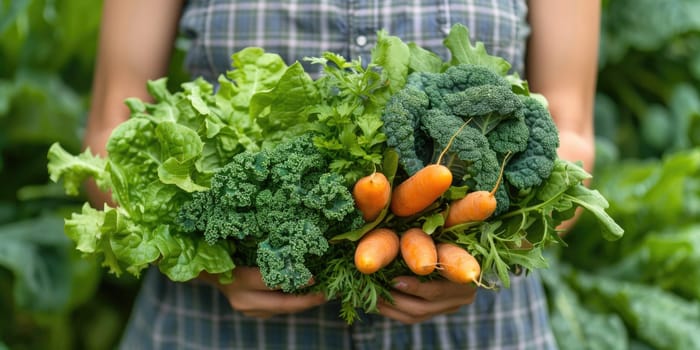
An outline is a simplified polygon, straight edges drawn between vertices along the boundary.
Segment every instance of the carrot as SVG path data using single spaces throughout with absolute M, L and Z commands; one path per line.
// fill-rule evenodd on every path
M 437 264 L 437 253 L 436 246 L 431 236 L 420 228 L 410 228 L 401 236 L 400 243 L 400 248 L 401 254 L 409 269 L 417 275 L 427 275 L 434 271 Z
M 453 201 L 450 206 L 445 220 L 444 227 L 450 227 L 462 223 L 478 221 L 483 221 L 490 217 L 495 212 L 497 205 L 495 194 L 501 182 L 504 169 L 508 156 L 506 156 L 503 161 L 499 176 L 493 189 L 490 191 L 483 190 L 470 192 L 463 198 Z
M 358 270 L 364 274 L 370 274 L 375 272 L 389 264 L 395 259 L 399 252 L 399 237 L 393 230 L 385 228 L 379 228 L 371 231 L 364 235 L 359 242 L 356 248 L 354 258 L 355 265 Z
M 454 244 L 448 243 L 438 243 L 437 248 L 439 271 L 441 275 L 452 282 L 465 284 L 473 282 L 480 285 L 480 278 L 481 268 L 477 260 L 466 250 Z
M 454 140 L 459 133 L 472 119 L 468 119 L 450 139 L 447 145 L 438 158 L 436 163 L 428 165 L 421 169 L 393 189 L 390 207 L 393 214 L 402 217 L 414 215 L 420 212 L 429 206 L 443 194 L 448 190 L 452 183 L 452 174 L 449 168 L 440 164 L 444 156 Z
M 421 169 L 396 187 L 393 192 L 390 207 L 392 212 L 397 216 L 409 216 L 417 213 L 425 209 L 436 200 L 451 186 L 452 180 L 452 174 L 448 167 L 438 164 L 431 164 Z
M 358 180 L 353 187 L 353 197 L 358 208 L 362 213 L 365 221 L 372 221 L 376 219 L 388 203 L 391 195 L 391 187 L 389 182 L 385 175 L 379 172 L 375 172 Z

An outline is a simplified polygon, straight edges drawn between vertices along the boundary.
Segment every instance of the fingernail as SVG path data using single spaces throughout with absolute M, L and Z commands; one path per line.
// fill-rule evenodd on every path
M 407 283 L 400 281 L 396 281 L 395 283 L 394 281 L 393 287 L 397 289 L 405 289 L 407 287 Z

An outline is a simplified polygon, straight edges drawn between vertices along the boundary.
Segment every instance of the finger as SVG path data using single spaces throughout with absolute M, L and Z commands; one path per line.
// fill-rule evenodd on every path
M 261 291 L 268 291 L 273 290 L 266 285 L 263 280 L 259 268 L 254 267 L 240 266 L 236 266 L 233 271 L 233 283 L 239 284 L 249 289 Z
M 229 300 L 233 308 L 249 316 L 258 317 L 267 317 L 278 314 L 294 313 L 318 306 L 326 302 L 325 297 L 319 293 L 299 295 L 286 294 L 280 291 L 271 291 L 260 293 L 249 293 L 243 294 Z
M 279 292 L 275 292 L 276 296 L 274 301 L 270 301 L 270 306 L 271 306 L 280 313 L 293 313 L 301 311 L 324 304 L 327 301 L 324 295 L 320 293 L 315 293 L 300 295 L 292 295 Z
M 422 283 L 411 277 L 406 278 L 397 278 L 395 288 L 398 290 L 391 293 L 393 300 L 393 304 L 387 304 L 383 305 L 385 313 L 396 319 L 402 319 L 404 323 L 407 319 L 421 320 L 426 319 L 438 314 L 455 312 L 462 306 L 473 302 L 476 294 L 476 287 L 465 287 L 464 285 L 441 281 L 434 281 Z
M 209 283 L 222 287 L 227 288 L 232 285 L 244 286 L 248 289 L 263 291 L 272 290 L 266 286 L 262 278 L 259 268 L 241 266 L 235 268 L 233 271 L 233 277 L 231 283 L 221 284 L 218 276 L 204 271 L 199 274 L 198 278 Z
M 393 279 L 393 284 L 394 288 L 402 293 L 428 300 L 439 299 L 441 291 L 437 286 L 441 283 L 438 281 L 433 281 L 428 284 L 421 283 L 416 277 L 410 276 L 401 276 Z
M 381 301 L 378 305 L 379 312 L 383 315 L 407 324 L 411 324 L 424 321 L 440 314 L 447 314 L 457 312 L 464 304 L 460 302 L 450 301 L 441 302 L 429 301 L 404 294 L 398 293 L 391 293 L 394 299 L 393 304 L 386 301 Z
M 476 286 L 469 284 L 459 284 L 445 280 L 435 280 L 423 282 L 412 276 L 400 276 L 393 280 L 394 288 L 402 293 L 410 295 L 430 301 L 443 301 L 447 299 L 459 299 L 466 303 L 472 302 L 477 290 Z
M 245 266 L 243 267 L 236 267 L 234 270 L 233 283 L 239 283 L 246 286 L 250 289 L 262 291 L 279 290 L 279 288 L 271 288 L 265 284 L 264 280 L 262 279 L 262 275 L 258 267 L 249 267 Z M 308 286 L 313 285 L 314 281 L 313 276 L 305 286 L 299 288 L 302 288 Z
M 392 293 L 393 300 L 393 304 L 390 304 L 390 307 L 404 312 L 404 313 L 413 317 L 424 318 L 432 315 L 455 310 L 465 304 L 459 299 L 452 299 L 428 300 L 398 292 Z
M 197 278 L 211 284 L 216 284 L 219 280 L 217 276 L 210 273 L 206 271 L 201 271 Z
M 377 306 L 379 313 L 385 317 L 398 321 L 405 324 L 413 324 L 425 321 L 433 317 L 435 315 L 431 313 L 426 313 L 420 312 L 415 309 L 411 309 L 410 313 L 401 308 L 386 301 L 380 301 Z

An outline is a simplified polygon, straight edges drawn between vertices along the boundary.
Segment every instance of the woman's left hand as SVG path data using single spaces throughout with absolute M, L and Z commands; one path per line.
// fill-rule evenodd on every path
M 476 298 L 477 287 L 472 284 L 467 285 L 454 283 L 446 280 L 437 280 L 425 282 L 421 282 L 416 277 L 404 276 L 394 279 L 394 289 L 392 293 L 394 304 L 382 300 L 378 305 L 379 311 L 382 315 L 406 324 L 414 324 L 424 321 L 441 314 L 456 312 L 460 307 L 472 303 Z

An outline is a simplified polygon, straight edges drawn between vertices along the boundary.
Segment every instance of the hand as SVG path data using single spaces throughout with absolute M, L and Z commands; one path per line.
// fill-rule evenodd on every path
M 420 282 L 416 277 L 402 276 L 394 280 L 396 290 L 391 293 L 394 300 L 394 305 L 386 301 L 381 301 L 378 306 L 380 314 L 406 324 L 412 324 L 422 322 L 440 314 L 451 313 L 455 312 L 464 305 L 471 304 L 476 296 L 477 287 L 471 284 L 467 285 L 454 283 L 446 280 L 437 280 L 426 282 Z
M 315 294 L 295 295 L 268 288 L 264 283 L 258 268 L 238 266 L 233 271 L 233 282 L 228 284 L 222 284 L 218 281 L 218 277 L 204 272 L 200 276 L 200 278 L 216 286 L 227 298 L 232 308 L 250 317 L 263 318 L 268 318 L 274 315 L 299 312 L 322 304 L 326 302 L 325 296 L 321 294 Z

